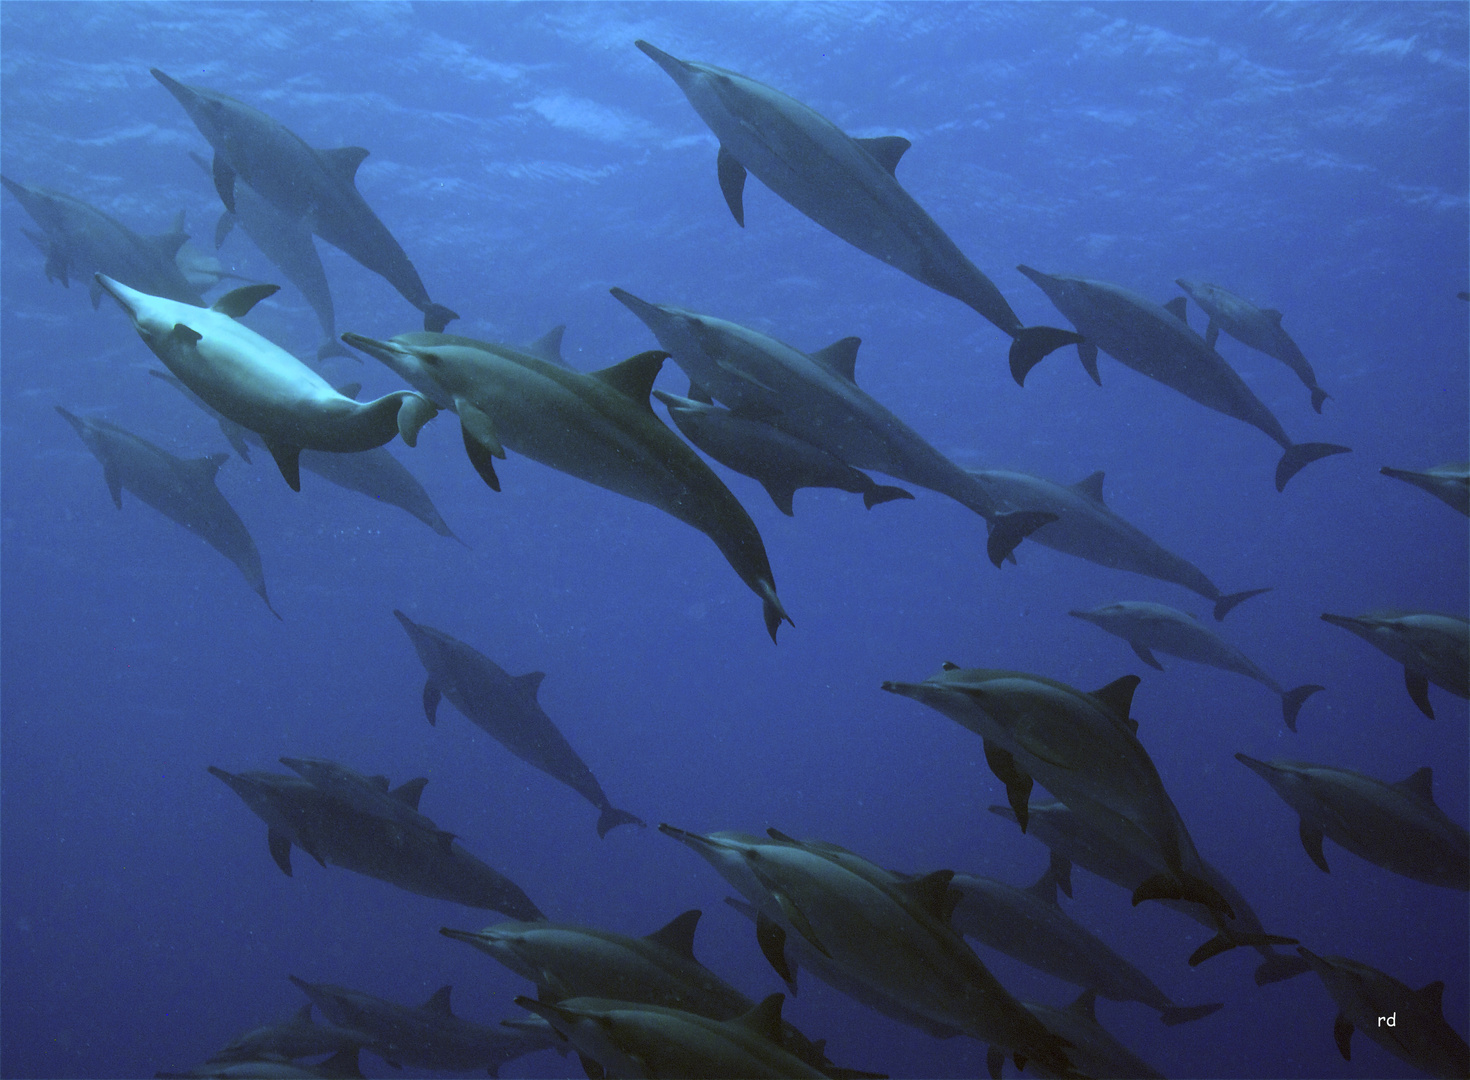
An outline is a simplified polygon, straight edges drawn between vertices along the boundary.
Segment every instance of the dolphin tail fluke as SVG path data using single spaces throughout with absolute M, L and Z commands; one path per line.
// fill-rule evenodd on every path
M 431 302 L 423 309 L 424 321 L 424 329 L 429 332 L 441 333 L 450 321 L 458 320 L 460 316 L 450 309 L 443 305 Z
M 1317 413 L 1321 415 L 1323 403 L 1331 396 L 1324 390 L 1319 387 L 1311 387 L 1311 402 L 1312 406 Z
M 609 806 L 602 808 L 597 824 L 597 831 L 600 838 L 604 838 L 613 828 L 623 825 L 636 825 L 642 828 L 646 828 L 646 822 L 629 812 Z
M 281 615 L 276 610 L 271 603 L 266 592 L 265 586 L 263 584 L 254 590 L 261 598 L 270 612 L 280 621 L 284 621 Z
M 894 486 L 877 485 L 875 484 L 863 494 L 865 507 L 869 509 L 878 504 L 901 499 L 907 499 L 911 500 L 915 498 L 913 494 L 901 488 Z
M 1012 553 L 1022 540 L 1041 527 L 1058 519 L 1058 515 L 1043 511 L 1015 511 L 994 516 L 990 522 L 991 529 L 987 543 L 987 555 L 994 566 L 999 569 L 1007 558 L 1014 560 Z
M 1160 1010 L 1160 1019 L 1165 1026 L 1171 1027 L 1201 1019 L 1212 1014 L 1222 1008 L 1224 1003 L 1210 1003 L 1190 1007 L 1174 1006 Z
M 757 591 L 762 598 L 763 604 L 763 614 L 766 627 L 774 644 L 777 639 L 777 630 L 783 621 L 794 627 L 794 621 L 789 617 L 776 594 L 773 584 L 768 581 L 762 581 Z
M 1322 685 L 1309 684 L 1294 688 L 1282 694 L 1282 707 L 1284 720 L 1288 728 L 1294 733 L 1297 729 L 1297 716 L 1305 700 L 1315 693 L 1325 689 Z
M 346 357 L 354 359 L 360 363 L 363 363 L 362 357 L 347 349 L 334 338 L 328 338 L 319 345 L 315 354 L 318 361 L 323 361 L 331 357 Z
M 1015 336 L 1009 351 L 1010 370 L 1016 382 L 1023 387 L 1025 378 L 1031 369 L 1049 354 L 1064 345 L 1081 343 L 1084 339 L 1078 333 L 1045 326 L 1022 328 Z
M 1273 954 L 1256 969 L 1254 976 L 1256 984 L 1260 986 L 1293 978 L 1310 970 L 1310 965 L 1306 960 L 1298 956 L 1286 956 Z
M 397 413 L 397 424 L 399 433 L 405 443 L 410 447 L 415 447 L 418 434 L 424 424 L 435 417 L 439 411 L 437 406 L 427 398 L 420 394 L 412 392 L 402 392 Z
M 1275 482 L 1278 492 L 1283 491 L 1288 482 L 1305 466 L 1324 457 L 1351 452 L 1351 448 L 1334 444 L 1322 443 L 1301 443 L 1291 445 L 1284 451 L 1276 469 Z
M 1135 889 L 1131 902 L 1135 906 L 1146 900 L 1157 899 L 1172 899 L 1199 903 L 1233 920 L 1235 916 L 1234 910 L 1222 894 L 1213 886 L 1204 880 L 1181 874 L 1160 873 L 1146 880 Z
M 1215 600 L 1213 612 L 1216 621 L 1221 621 L 1238 605 L 1249 599 L 1267 592 L 1272 591 L 1273 586 L 1220 596 Z

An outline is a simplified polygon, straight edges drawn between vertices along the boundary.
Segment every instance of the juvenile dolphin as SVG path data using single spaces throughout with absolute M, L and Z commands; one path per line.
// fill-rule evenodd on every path
M 1124 570 L 1182 586 L 1212 601 L 1215 620 L 1220 621 L 1239 603 L 1271 590 L 1267 587 L 1224 595 L 1196 566 L 1166 550 L 1106 506 L 1103 496 L 1104 473 L 1099 470 L 1073 485 L 1062 485 L 1030 474 L 995 469 L 970 471 L 970 475 L 980 482 L 998 508 L 1013 513 L 1045 513 L 1056 518 L 1030 534 L 1030 538 L 1046 547 L 1111 568 Z
M 1087 989 L 1065 1009 L 1023 1000 L 1022 1005 L 1051 1030 L 1069 1043 L 1068 1053 L 1078 1071 L 1083 1075 L 1096 1078 L 1118 1078 L 1122 1080 L 1163 1080 L 1163 1075 L 1113 1038 L 1097 1021 L 1095 1013 L 1096 991 Z M 999 1080 L 1004 1054 L 993 1049 L 987 1058 L 990 1075 Z M 1038 1070 L 1038 1075 L 1047 1077 L 1057 1075 Z
M 98 273 L 96 280 L 126 311 L 144 342 L 175 376 L 214 410 L 262 437 L 290 488 L 300 491 L 299 456 L 302 448 L 341 453 L 362 451 L 383 445 L 398 434 L 413 447 L 419 430 L 438 411 L 431 401 L 419 394 L 399 390 L 362 405 L 338 391 L 293 355 L 236 321 L 260 300 L 279 290 L 275 285 L 248 286 L 228 293 L 207 310 L 142 293 Z
M 1045 274 L 1023 265 L 1017 268 L 1040 287 L 1057 308 L 1078 328 L 1084 339 L 1077 346 L 1085 368 L 1098 382 L 1096 359 L 1099 348 L 1135 371 L 1158 381 L 1206 407 L 1256 427 L 1284 449 L 1276 469 L 1275 482 L 1279 492 L 1301 468 L 1325 456 L 1350 452 L 1348 447 L 1324 443 L 1293 443 L 1272 413 L 1226 361 L 1185 323 L 1184 297 L 1163 307 L 1136 293 L 1113 284 L 1071 276 Z M 1012 374 L 1021 384 L 1030 368 L 1012 363 Z
M 225 453 L 184 460 L 105 420 L 80 417 L 57 405 L 55 410 L 68 421 L 101 464 L 113 503 L 121 510 L 123 489 L 201 538 L 237 566 L 244 578 L 275 616 L 280 618 L 268 599 L 259 552 L 243 521 L 216 487 L 215 477 L 221 464 L 229 458 Z
M 1305 850 L 1320 869 L 1329 872 L 1322 845 L 1324 836 L 1369 862 L 1406 877 L 1433 885 L 1470 892 L 1470 832 L 1450 819 L 1433 800 L 1431 767 L 1425 766 L 1397 783 L 1387 783 L 1351 770 L 1278 759 L 1266 763 L 1237 752 L 1235 758 L 1265 780 L 1300 817 L 1299 832 Z
M 545 673 L 537 672 L 513 677 L 474 648 L 441 631 L 415 622 L 399 610 L 394 611 L 428 673 L 423 692 L 423 706 L 430 724 L 436 723 L 436 710 L 441 697 L 446 697 L 461 713 L 520 758 L 564 784 L 600 810 L 597 827 L 600 838 L 621 824 L 646 825 L 632 813 L 613 807 L 595 777 L 539 704 L 537 694 Z
M 780 622 L 792 622 L 778 599 L 765 547 L 753 520 L 711 469 L 655 415 L 648 398 L 666 353 L 647 352 L 588 375 L 508 346 L 441 334 L 407 334 L 385 342 L 347 333 L 342 339 L 382 361 L 416 387 L 430 387 L 432 400 L 449 403 L 459 417 L 465 448 L 472 464 L 492 490 L 500 490 L 493 463 L 509 449 L 592 484 L 658 508 L 708 536 L 748 588 L 762 600 L 765 625 L 774 642 Z
M 810 108 L 779 91 L 741 75 L 707 64 L 680 60 L 639 39 L 635 45 L 669 74 L 719 140 L 718 170 L 721 189 L 737 223 L 744 227 L 743 188 L 747 170 L 793 207 L 850 244 L 972 308 L 1013 339 L 1010 349 L 1011 363 L 1031 367 L 1051 351 L 1079 340 L 1078 335 L 1051 327 L 1024 327 L 995 285 L 959 249 L 897 181 L 894 169 L 911 142 L 895 136 L 855 140 Z
M 1447 463 L 1422 471 L 1401 470 L 1385 466 L 1380 469 L 1380 474 L 1398 479 L 1430 493 L 1463 514 L 1470 516 L 1470 463 Z
M 430 1070 L 462 1071 L 484 1069 L 494 1077 L 502 1065 L 530 1053 L 553 1047 L 553 1039 L 530 1030 L 478 1024 L 455 1016 L 450 1005 L 451 986 L 443 986 L 418 1007 L 405 1006 L 365 993 L 326 983 L 311 983 L 292 975 L 291 979 L 332 1024 L 363 1035 L 362 1047 L 396 1067 L 407 1066 Z
M 949 923 L 958 932 L 1066 982 L 1092 989 L 1109 1000 L 1138 1002 L 1157 1011 L 1164 1025 L 1173 1026 L 1206 1017 L 1224 1006 L 1220 1003 L 1179 1007 L 1150 978 L 1062 911 L 1056 900 L 1057 878 L 1050 866 L 1030 888 L 1021 888 L 981 875 L 955 874 L 949 886 L 960 894 Z
M 870 477 L 825 451 L 770 425 L 735 414 L 729 410 L 654 389 L 653 395 L 665 404 L 676 426 L 696 447 L 728 468 L 759 481 L 780 511 L 792 517 L 794 491 L 804 487 L 827 487 L 863 495 L 866 508 L 896 499 L 913 499 L 912 495 L 900 488 L 876 484 Z
M 1301 946 L 1297 949 L 1317 973 L 1339 1010 L 1332 1031 L 1343 1060 L 1351 1060 L 1351 1039 L 1355 1029 L 1361 1029 L 1364 1034 L 1397 1058 L 1430 1075 L 1450 1080 L 1470 1075 L 1470 1045 L 1444 1020 L 1442 998 L 1444 982 L 1436 980 L 1417 990 L 1371 966 L 1340 956 L 1320 956 Z
M 362 1043 L 356 1033 L 348 1032 L 331 1025 L 315 1023 L 312 1018 L 312 1005 L 310 1001 L 287 1020 L 255 1028 L 235 1038 L 208 1060 L 212 1063 L 258 1061 L 273 1059 L 293 1060 L 297 1058 L 350 1051 L 355 1053 Z
M 1311 683 L 1287 691 L 1242 653 L 1192 616 L 1166 605 L 1139 601 L 1122 601 L 1087 611 L 1070 611 L 1069 615 L 1091 623 L 1127 641 L 1141 660 L 1155 669 L 1164 670 L 1151 653 L 1154 649 L 1172 656 L 1243 675 L 1265 685 L 1280 697 L 1284 721 L 1290 730 L 1295 731 L 1298 714 L 1304 700 L 1325 687 Z
M 653 305 L 617 287 L 611 293 L 644 323 L 701 392 L 730 407 L 736 414 L 760 420 L 830 454 L 855 469 L 872 469 L 948 496 L 985 518 L 990 533 L 986 552 L 997 567 L 1028 534 L 1052 517 L 1034 512 L 1003 513 L 985 487 L 934 448 L 855 383 L 855 365 L 860 339 L 848 337 L 809 355 L 771 337 L 735 323 L 667 305 Z
M 1434 713 L 1427 693 L 1430 682 L 1462 698 L 1470 698 L 1470 624 L 1463 617 L 1433 613 L 1380 610 L 1353 617 L 1324 613 L 1321 617 L 1323 621 L 1355 633 L 1404 666 L 1405 685 L 1411 698 L 1424 715 L 1433 720 Z
M 27 237 L 46 255 L 45 270 L 48 281 L 58 280 L 68 288 L 72 277 L 89 282 L 90 297 L 95 310 L 103 294 L 92 275 L 100 272 L 140 290 L 197 307 L 205 306 L 199 290 L 191 285 L 176 262 L 176 255 L 189 236 L 184 231 L 182 211 L 170 232 L 155 236 L 143 236 L 84 201 L 47 188 L 21 184 L 0 175 L 0 183 L 14 195 L 42 231 L 41 236 L 26 231 Z
M 1209 320 L 1205 337 L 1205 344 L 1213 350 L 1221 331 L 1251 348 L 1277 359 L 1291 368 L 1311 393 L 1311 403 L 1316 412 L 1321 413 L 1323 402 L 1331 396 L 1318 385 L 1315 373 L 1297 345 L 1282 327 L 1282 313 L 1274 309 L 1261 309 L 1242 298 L 1218 286 L 1201 281 L 1181 278 L 1175 281 L 1208 315 Z
M 446 307 L 431 301 L 418 273 L 394 237 L 367 204 L 355 186 L 355 172 L 370 151 L 357 146 L 320 151 L 259 110 L 212 90 L 184 85 L 154 67 L 150 73 L 178 100 L 215 152 L 212 171 L 215 186 L 227 211 L 236 212 L 235 181 L 237 176 L 286 216 L 305 221 L 311 231 L 384 279 L 424 314 L 425 330 L 440 331 L 458 315 Z

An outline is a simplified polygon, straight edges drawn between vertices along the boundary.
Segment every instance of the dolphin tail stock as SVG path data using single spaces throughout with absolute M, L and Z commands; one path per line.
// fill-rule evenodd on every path
M 783 621 L 794 627 L 794 622 L 786 612 L 777 595 L 773 584 L 768 578 L 759 582 L 756 591 L 762 597 L 764 622 L 773 643 L 777 642 L 777 630 Z
M 424 329 L 429 332 L 436 333 L 441 333 L 450 321 L 458 320 L 460 316 L 455 312 L 441 304 L 430 302 L 422 309 L 424 317 Z
M 1297 716 L 1304 702 L 1315 693 L 1326 688 L 1315 684 L 1307 684 L 1288 690 L 1282 694 L 1282 708 L 1284 721 L 1289 729 L 1294 732 L 1297 730 Z
M 396 397 L 398 401 L 396 416 L 398 431 L 404 442 L 410 447 L 415 447 L 418 434 L 424 424 L 435 417 L 439 411 L 437 406 L 423 395 L 410 391 L 399 391 L 386 397 Z
M 622 825 L 636 825 L 642 828 L 646 828 L 646 822 L 629 812 L 618 809 L 608 804 L 601 808 L 600 815 L 596 826 L 599 838 L 604 838 L 612 829 Z
M 1173 899 L 1199 903 L 1233 920 L 1235 916 L 1234 910 L 1226 899 L 1214 886 L 1203 880 L 1183 873 L 1159 873 L 1147 879 L 1136 888 L 1132 896 L 1132 905 L 1136 906 L 1146 900 L 1157 899 Z
M 1298 956 L 1286 956 L 1272 953 L 1257 968 L 1254 974 L 1255 983 L 1259 986 L 1264 986 L 1275 982 L 1284 981 L 1305 973 L 1310 970 L 1310 963 Z
M 1171 1006 L 1160 1010 L 1160 1020 L 1166 1026 L 1171 1027 L 1201 1019 L 1223 1008 L 1224 1002 L 1189 1006 Z
M 1017 511 L 995 515 L 989 520 L 990 532 L 987 543 L 987 555 L 994 566 L 999 569 L 1007 558 L 1015 562 L 1013 553 L 1016 546 L 1029 535 L 1045 525 L 1058 519 L 1058 515 L 1044 511 Z
M 1331 397 L 1327 392 L 1318 386 L 1310 387 L 1311 397 L 1311 403 L 1313 408 L 1318 414 L 1322 414 L 1322 406 L 1325 401 Z
M 1351 448 L 1330 443 L 1299 443 L 1288 446 L 1283 453 L 1278 463 L 1275 474 L 1275 482 L 1278 492 L 1283 491 L 1288 482 L 1305 466 L 1324 457 L 1351 452 Z
M 1290 945 L 1297 944 L 1297 939 L 1265 933 L 1237 933 L 1223 931 L 1197 948 L 1188 959 L 1189 966 L 1196 967 L 1208 960 L 1238 947 L 1269 948 L 1274 945 Z M 1277 957 L 1273 955 L 1273 959 L 1279 960 L 1288 959 Z M 1280 978 L 1287 978 L 1291 975 L 1284 975 Z M 1294 970 L 1292 974 L 1301 973 Z
M 1249 599 L 1267 592 L 1272 591 L 1272 586 L 1225 595 L 1221 595 L 1214 600 L 1213 614 L 1216 621 L 1221 621 L 1238 605 Z
M 1082 336 L 1074 332 L 1046 326 L 1021 328 L 1014 336 L 1009 352 L 1010 371 L 1018 385 L 1024 386 L 1024 380 L 1032 368 L 1053 351 L 1067 344 L 1080 344 L 1084 340 Z M 1089 370 L 1089 375 L 1093 374 L 1094 368 Z
M 901 499 L 913 500 L 915 498 L 913 494 L 899 487 L 875 484 L 863 493 L 864 506 L 869 509 L 878 504 Z

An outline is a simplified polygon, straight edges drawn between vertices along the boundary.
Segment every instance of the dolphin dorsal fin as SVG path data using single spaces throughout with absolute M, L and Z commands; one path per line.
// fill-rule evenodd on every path
M 561 353 L 561 346 L 566 327 L 564 323 L 554 327 L 543 335 L 527 345 L 524 349 L 526 353 L 553 364 L 564 367 L 568 366 Z
M 359 382 L 349 382 L 335 388 L 340 395 L 352 399 L 356 399 L 361 392 L 363 385 Z
M 181 209 L 176 216 L 173 226 L 168 233 L 161 234 L 148 238 L 154 246 L 168 261 L 175 259 L 179 250 L 190 238 L 185 231 L 185 212 Z
M 450 1000 L 451 998 L 452 985 L 445 985 L 436 991 L 422 1007 L 426 1011 L 436 1013 L 443 1016 L 453 1016 Z
M 862 340 L 857 337 L 848 337 L 810 354 L 810 358 L 849 381 L 855 383 L 855 364 L 858 349 Z
M 959 670 L 959 665 L 950 661 L 946 661 L 942 663 L 942 671 L 948 671 Z
M 208 481 L 213 481 L 220 467 L 232 456 L 227 453 L 218 453 L 192 460 L 186 463 Z
M 696 928 L 702 913 L 699 909 L 692 909 L 677 916 L 663 927 L 651 934 L 647 935 L 645 940 L 670 950 L 686 960 L 694 961 L 693 942 Z
M 958 890 L 950 890 L 950 883 L 955 873 L 951 870 L 937 870 L 925 875 L 900 882 L 897 887 L 923 910 L 946 925 L 960 897 Z
M 780 1045 L 782 1041 L 782 1026 L 781 1013 L 785 995 L 778 992 L 768 996 L 750 1010 L 731 1022 L 769 1041 Z
M 308 1024 L 313 1024 L 312 1017 L 312 1011 L 313 1003 L 309 1001 L 293 1015 L 293 1021 L 297 1023 Z
M 1072 485 L 1072 490 L 1078 493 L 1102 506 L 1106 506 L 1103 494 L 1103 487 L 1105 475 L 1104 471 L 1099 470 Z
M 243 317 L 260 301 L 272 295 L 279 290 L 279 286 L 272 284 L 257 284 L 244 286 L 233 290 L 220 297 L 212 306 L 213 311 L 224 314 L 236 319 Z
M 423 789 L 429 780 L 424 777 L 418 777 L 410 780 L 388 793 L 392 797 L 403 802 L 417 811 Z
M 776 841 L 785 843 L 798 844 L 799 842 L 792 837 L 773 827 L 767 827 L 767 835 Z
M 1280 325 L 1283 317 L 1281 311 L 1271 308 L 1262 309 L 1262 313 L 1278 326 Z
M 385 793 L 389 792 L 391 786 L 388 777 L 381 775 L 375 775 L 368 777 L 370 783 L 381 791 Z
M 545 677 L 545 672 L 534 671 L 523 675 L 514 677 L 514 681 L 522 692 L 531 699 L 535 701 L 540 686 Z
M 862 147 L 892 175 L 902 156 L 912 145 L 909 140 L 900 136 L 882 136 L 871 138 L 861 138 L 853 140 Z
M 324 165 L 336 176 L 349 186 L 355 186 L 355 174 L 362 161 L 369 155 L 370 151 L 361 147 L 345 147 L 343 148 L 317 151 Z
M 1130 720 L 1131 702 L 1135 691 L 1141 680 L 1137 675 L 1126 675 L 1091 693 L 1097 699 L 1125 722 Z
M 633 356 L 622 362 L 592 373 L 592 376 L 637 403 L 652 414 L 650 399 L 653 384 L 657 377 L 664 361 L 670 354 L 656 349 Z
M 1054 906 L 1058 906 L 1056 898 L 1057 880 L 1050 864 L 1037 881 L 1025 890 L 1028 894 Z
M 1097 995 L 1097 990 L 1089 988 L 1081 993 L 1068 1007 L 1069 1010 L 1077 1013 L 1095 1022 L 1095 1006 Z
M 1401 789 L 1420 798 L 1429 803 L 1433 804 L 1432 783 L 1432 769 L 1429 765 L 1417 770 L 1408 777 L 1392 786 Z
M 1445 984 L 1442 980 L 1437 980 L 1428 984 L 1419 990 L 1413 992 L 1415 997 L 1420 1001 L 1425 1008 L 1432 1011 L 1432 1015 L 1438 1016 L 1443 1014 L 1442 996 Z
M 692 400 L 705 405 L 713 405 L 714 403 L 712 398 L 708 391 L 691 379 L 687 397 Z
M 1185 297 L 1175 297 L 1162 306 L 1172 315 L 1187 326 L 1187 301 Z

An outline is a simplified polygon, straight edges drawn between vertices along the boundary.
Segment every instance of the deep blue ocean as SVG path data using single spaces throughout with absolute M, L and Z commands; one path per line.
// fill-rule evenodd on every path
M 217 482 L 257 540 L 277 622 L 225 558 L 127 493 L 115 511 L 99 465 L 53 407 L 115 422 L 186 458 L 229 450 L 213 421 L 146 372 L 159 366 L 117 305 L 47 281 L 19 202 L 1 195 L 3 538 L 3 859 L 0 863 L 0 1071 L 7 1077 L 135 1077 L 197 1065 L 237 1033 L 300 1008 L 289 974 L 415 1004 L 449 983 L 458 1015 L 496 1023 L 531 984 L 438 931 L 502 919 L 296 856 L 292 879 L 270 861 L 263 822 L 205 768 L 282 771 L 280 756 L 327 757 L 398 782 L 428 776 L 421 810 L 522 887 L 551 918 L 641 935 L 700 907 L 699 959 L 755 999 L 782 988 L 712 867 L 653 828 L 594 833 L 595 810 L 444 705 L 433 728 L 421 712 L 422 668 L 392 609 L 467 641 L 512 673 L 547 672 L 539 699 L 619 807 L 690 830 L 782 831 L 832 841 L 897 870 L 955 869 L 1029 885 L 1047 865 L 1046 847 L 986 810 L 1006 800 L 972 732 L 879 686 L 929 677 L 943 662 L 1035 672 L 1089 690 L 1136 672 L 1139 733 L 1203 854 L 1240 888 L 1269 930 L 1378 967 L 1416 988 L 1441 979 L 1450 1025 L 1467 1030 L 1467 895 L 1393 875 L 1328 843 L 1326 875 L 1303 852 L 1294 812 L 1232 756 L 1303 759 L 1397 780 L 1431 764 L 1438 805 L 1467 820 L 1467 702 L 1431 687 L 1432 722 L 1409 701 L 1398 664 L 1318 616 L 1393 607 L 1467 614 L 1467 520 L 1425 493 L 1378 474 L 1467 458 L 1468 106 L 1465 3 L 1321 4 L 397 4 L 5 3 L 0 7 L 0 148 L 5 176 L 80 197 L 143 234 L 165 233 L 181 208 L 196 247 L 210 253 L 221 200 L 187 154 L 211 149 L 149 67 L 253 104 L 318 148 L 368 147 L 357 186 L 412 259 L 433 298 L 461 314 L 450 333 L 521 344 L 564 322 L 569 364 L 593 371 L 657 344 L 608 288 L 751 325 L 807 352 L 858 335 L 857 383 L 962 466 L 1023 469 L 1067 484 L 1104 469 L 1110 506 L 1229 591 L 1273 586 L 1218 625 L 1192 592 L 1022 543 L 1016 566 L 991 567 L 979 517 L 935 492 L 865 510 L 855 494 L 803 489 L 787 519 L 753 480 L 716 467 L 760 528 L 791 626 L 771 645 L 754 599 L 705 537 L 663 513 L 511 454 L 495 494 L 470 467 L 452 414 L 391 445 L 468 547 L 309 473 L 294 494 L 263 451 L 222 467 Z M 1069 325 L 1016 265 L 1114 282 L 1163 303 L 1193 276 L 1278 310 L 1331 397 L 1319 417 L 1290 369 L 1226 337 L 1218 348 L 1294 438 L 1350 445 L 1274 491 L 1274 443 L 1103 356 L 1099 389 L 1064 348 L 1015 385 L 1002 333 L 964 306 L 849 246 L 749 179 L 741 229 L 721 199 L 714 137 L 671 80 L 632 45 L 637 39 L 774 85 L 855 135 L 910 138 L 897 178 L 1031 324 Z M 1187 967 L 1204 927 L 1079 870 L 1065 908 L 1183 1003 L 1226 1002 L 1215 1016 L 1170 1029 L 1141 1004 L 1098 1003 L 1103 1026 L 1165 1075 L 1181 1077 L 1378 1077 L 1418 1075 L 1359 1033 L 1346 1063 L 1332 1041 L 1336 1008 L 1314 974 L 1257 988 L 1248 949 Z M 904 1077 L 982 1077 L 986 1046 L 967 1037 L 941 1041 L 878 1015 L 808 976 L 785 1014 L 842 1064 Z M 1270 691 L 1242 677 L 1164 657 L 1161 673 L 1068 610 L 1150 599 L 1195 612 L 1285 685 L 1322 683 L 1291 734 Z M 382 338 L 422 328 L 420 315 L 382 279 L 320 241 L 339 329 Z M 320 334 L 303 297 L 288 284 L 245 321 L 301 356 Z M 982 947 L 984 963 L 1018 996 L 1063 1006 L 1077 991 Z M 332 358 L 322 371 L 375 397 L 403 386 L 383 364 Z M 238 229 L 217 253 L 226 268 L 255 281 L 280 278 Z M 543 1052 L 507 1065 L 503 1076 L 578 1076 L 577 1060 Z M 362 1055 L 368 1076 L 425 1075 Z M 687 379 L 669 361 L 657 385 L 682 395 Z

